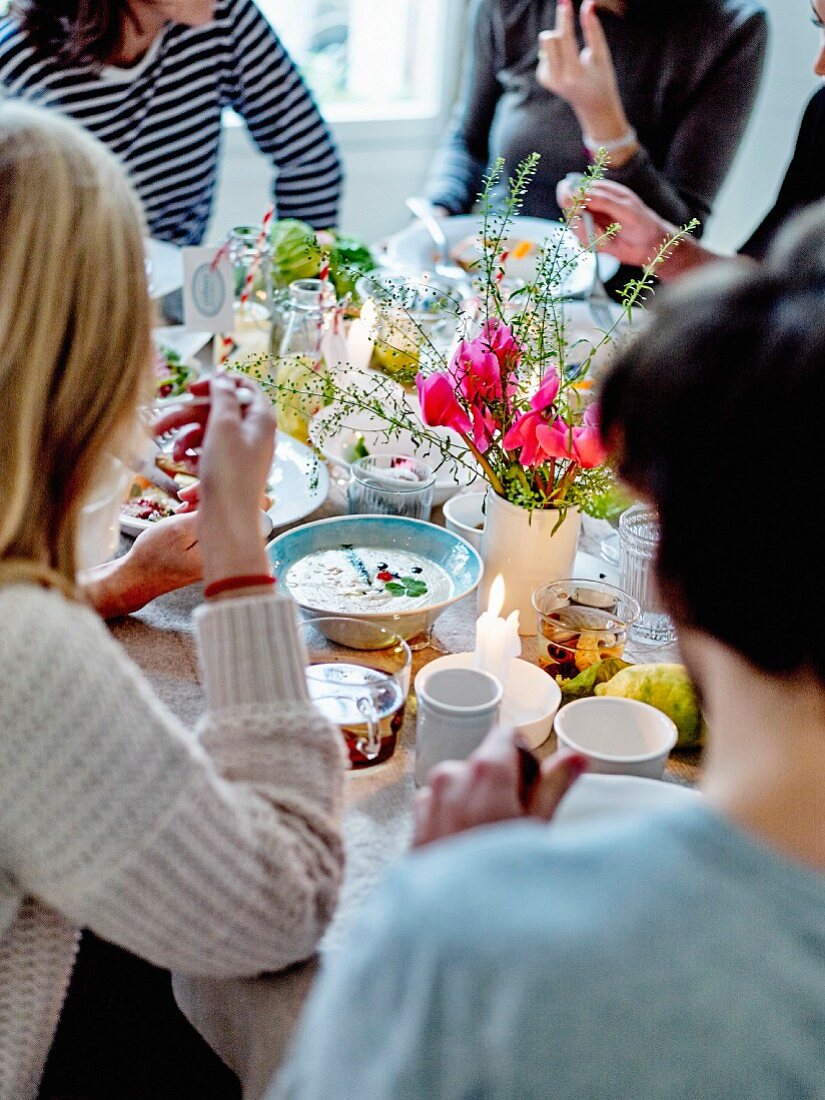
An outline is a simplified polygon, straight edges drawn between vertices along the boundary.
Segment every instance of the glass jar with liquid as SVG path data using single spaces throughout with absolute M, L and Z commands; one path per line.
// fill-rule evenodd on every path
M 325 390 L 330 377 L 329 351 L 331 334 L 337 322 L 338 308 L 334 289 L 327 281 L 319 279 L 301 279 L 291 284 L 280 298 L 271 338 L 272 376 L 278 388 L 275 403 L 279 426 L 285 432 L 302 441 L 307 441 L 309 420 L 325 403 Z

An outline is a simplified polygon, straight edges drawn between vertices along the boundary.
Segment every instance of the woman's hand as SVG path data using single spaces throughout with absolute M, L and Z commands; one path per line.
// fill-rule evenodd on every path
M 539 62 L 536 76 L 540 84 L 569 103 L 581 124 L 584 135 L 595 143 L 613 144 L 632 132 L 621 101 L 610 50 L 593 0 L 586 0 L 579 12 L 585 46 L 579 51 L 574 25 L 575 15 L 570 0 L 557 0 L 555 30 L 542 32 L 539 38 Z M 634 139 L 621 148 L 613 151 L 610 158 L 612 164 L 620 165 L 636 152 L 638 144 Z
M 585 199 L 586 208 L 592 216 L 597 235 L 602 236 L 609 226 L 617 224 L 622 228 L 613 237 L 603 241 L 599 249 L 615 256 L 623 263 L 641 267 L 656 255 L 663 242 L 675 229 L 642 201 L 633 191 L 621 184 L 606 180 L 597 180 L 589 185 Z M 571 209 L 575 201 L 575 190 L 565 179 L 557 185 L 556 196 L 561 209 Z M 576 218 L 570 225 L 584 246 L 588 246 L 587 231 L 580 218 Z
M 203 569 L 198 541 L 197 524 L 195 515 L 181 515 L 166 518 L 153 524 L 140 534 L 129 551 L 123 556 L 80 574 L 79 583 L 87 601 L 104 618 L 109 619 L 131 614 L 160 596 L 201 580 Z
M 499 728 L 491 732 L 479 748 L 465 761 L 449 761 L 435 767 L 430 774 L 428 785 L 417 793 L 414 803 L 414 847 L 418 847 L 482 825 L 528 817 L 550 821 L 562 799 L 574 782 L 587 768 L 586 758 L 574 754 L 563 756 L 557 754 L 542 763 L 539 774 L 527 791 L 522 790 L 522 775 L 517 731 Z

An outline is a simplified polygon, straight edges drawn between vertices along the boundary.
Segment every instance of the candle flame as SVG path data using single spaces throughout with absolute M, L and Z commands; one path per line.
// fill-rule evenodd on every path
M 491 586 L 488 604 L 488 613 L 495 618 L 498 618 L 503 607 L 505 595 L 505 585 L 503 576 L 499 573 L 494 580 Z

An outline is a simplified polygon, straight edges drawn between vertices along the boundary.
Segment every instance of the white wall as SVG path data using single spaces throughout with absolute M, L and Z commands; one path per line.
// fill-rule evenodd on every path
M 717 202 L 716 211 L 705 238 L 717 247 L 733 249 L 744 242 L 772 204 L 791 155 L 804 106 L 818 83 L 812 69 L 821 33 L 811 24 L 809 0 L 761 0 L 769 15 L 771 30 L 769 58 L 763 85 L 755 112 L 730 176 Z
M 746 239 L 772 201 L 789 159 L 804 105 L 817 84 L 811 68 L 818 44 L 818 31 L 810 24 L 808 0 L 762 0 L 771 21 L 770 55 L 764 83 L 752 122 L 705 238 L 720 248 L 734 248 Z M 446 116 L 443 111 L 440 117 L 428 120 L 370 123 L 346 121 L 334 127 L 344 157 L 347 181 L 341 224 L 346 230 L 376 241 L 407 222 L 404 198 L 420 189 Z M 217 240 L 229 226 L 259 220 L 268 202 L 270 167 L 254 150 L 241 126 L 226 131 L 225 153 L 210 237 Z M 451 16 L 447 87 L 455 87 L 463 39 L 461 12 L 466 0 L 450 0 Z

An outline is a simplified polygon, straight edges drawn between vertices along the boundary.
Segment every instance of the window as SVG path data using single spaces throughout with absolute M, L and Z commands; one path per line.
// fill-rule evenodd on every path
M 330 120 L 432 118 L 442 109 L 444 96 L 444 72 L 456 0 L 299 0 L 257 0 L 307 79 Z

